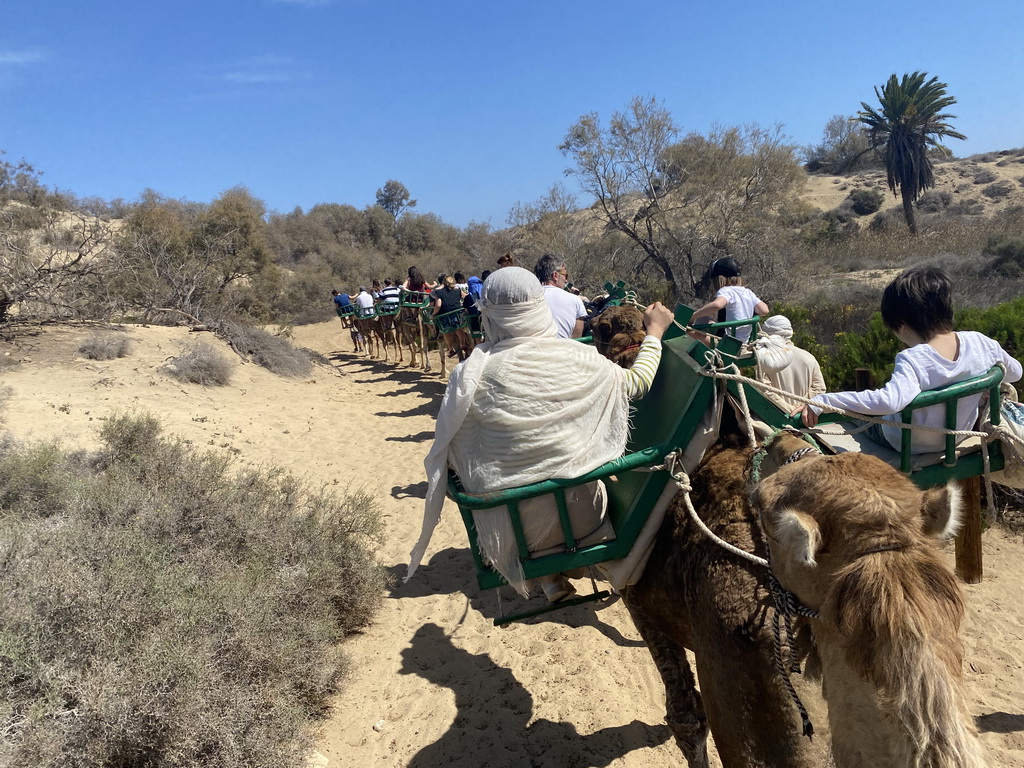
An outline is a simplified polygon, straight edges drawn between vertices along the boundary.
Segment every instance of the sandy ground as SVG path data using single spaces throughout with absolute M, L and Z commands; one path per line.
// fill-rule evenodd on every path
M 449 505 L 433 539 L 425 565 L 412 583 L 391 589 L 374 624 L 346 644 L 355 670 L 323 725 L 313 763 L 331 766 L 412 768 L 502 766 L 608 766 L 657 768 L 683 764 L 663 722 L 663 688 L 647 653 L 620 602 L 577 607 L 505 628 L 491 626 L 499 610 L 497 596 L 478 591 L 458 512 Z M 68 446 L 92 446 L 102 419 L 115 410 L 143 409 L 160 417 L 167 430 L 208 449 L 231 452 L 239 461 L 280 464 L 312 482 L 371 488 L 381 502 L 387 531 L 379 558 L 398 577 L 418 532 L 425 485 L 422 469 L 444 383 L 439 376 L 355 356 L 336 322 L 297 328 L 297 342 L 325 354 L 332 362 L 303 380 L 281 379 L 254 365 L 239 365 L 229 386 L 212 389 L 177 383 L 159 369 L 198 335 L 179 328 L 129 327 L 123 331 L 135 341 L 131 356 L 101 363 L 75 357 L 87 329 L 52 328 L 21 340 L 18 348 L 0 344 L 0 356 L 21 363 L 0 368 L 0 382 L 13 388 L 6 426 L 17 438 L 60 439 Z M 994 528 L 985 534 L 986 580 L 965 588 L 969 609 L 963 629 L 971 712 L 977 718 L 991 766 L 1024 768 L 1024 612 L 1016 569 L 1024 554 L 1021 539 Z

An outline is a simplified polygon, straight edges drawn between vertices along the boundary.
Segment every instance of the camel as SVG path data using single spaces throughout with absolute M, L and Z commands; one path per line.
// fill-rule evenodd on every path
M 690 768 L 708 768 L 707 739 L 709 728 L 725 768 L 753 767 L 816 768 L 827 764 L 827 749 L 820 739 L 812 742 L 803 736 L 798 711 L 776 670 L 772 618 L 774 614 L 765 569 L 729 553 L 706 537 L 691 520 L 681 493 L 671 502 L 641 580 L 622 591 L 622 598 L 657 667 L 666 688 L 666 720 Z M 728 408 L 720 442 L 710 450 L 691 480 L 691 499 L 705 522 L 716 534 L 741 549 L 763 555 L 766 549 L 757 520 L 747 501 L 745 477 L 751 451 Z M 592 320 L 591 329 L 597 349 L 624 367 L 631 365 L 645 334 L 640 313 L 634 307 L 610 307 Z M 809 633 L 802 632 L 798 650 L 801 657 L 810 651 Z M 684 649 L 694 651 L 700 694 Z
M 397 317 L 396 323 L 399 334 L 399 344 L 408 343 L 412 367 L 417 365 L 417 354 L 422 355 L 422 367 L 425 372 L 431 372 L 431 366 L 428 352 L 429 346 L 420 308 L 415 306 L 407 306 L 403 304 Z M 421 294 L 412 294 L 413 297 Z
M 690 768 L 708 768 L 706 740 L 710 728 L 724 768 L 759 766 L 809 768 L 827 765 L 827 750 L 822 741 L 804 738 L 798 711 L 776 670 L 772 619 L 774 612 L 765 569 L 724 550 L 696 527 L 680 493 L 671 503 L 641 580 L 622 591 L 622 598 L 665 683 L 667 722 Z M 706 524 L 720 537 L 743 550 L 764 556 L 765 546 L 757 520 L 746 500 L 745 476 L 752 451 L 733 434 L 712 448 L 692 478 L 691 500 Z M 700 687 L 699 694 L 684 649 L 693 650 Z M 806 630 L 799 637 L 798 650 L 801 657 L 811 650 Z
M 984 765 L 981 747 L 965 700 L 962 673 L 963 651 L 958 632 L 964 608 L 959 582 L 939 557 L 936 540 L 949 536 L 959 525 L 956 494 L 946 488 L 922 492 L 907 478 L 878 458 L 856 453 L 827 456 L 811 454 L 771 472 L 797 447 L 791 437 L 774 441 L 766 460 L 765 477 L 752 496 L 771 544 L 771 567 L 783 586 L 792 591 L 801 602 L 819 614 L 810 624 L 821 660 L 836 768 L 887 766 L 895 768 L 978 768 Z
M 784 459 L 809 446 L 801 438 L 785 435 L 775 441 L 761 465 L 761 487 L 748 486 L 753 453 L 727 408 L 720 443 L 711 449 L 692 479 L 691 500 L 706 524 L 720 537 L 746 551 L 767 556 L 766 539 L 748 497 L 753 494 L 772 540 L 772 562 L 778 578 L 806 605 L 819 610 L 820 619 L 799 621 L 795 652 L 799 658 L 812 651 L 811 628 L 821 656 L 835 763 L 839 768 L 882 765 L 919 768 L 974 767 L 983 765 L 976 734 L 964 704 L 958 627 L 963 608 L 958 584 L 926 538 L 955 528 L 945 489 L 922 494 L 909 480 L 880 460 L 859 454 L 804 459 L 781 469 Z M 724 766 L 814 766 L 827 764 L 820 745 L 801 738 L 797 711 L 774 667 L 773 609 L 765 569 L 725 551 L 698 530 L 679 495 L 671 503 L 643 577 L 621 595 L 666 684 L 667 722 L 691 768 L 707 767 L 706 738 L 710 727 Z M 594 340 L 608 357 L 629 365 L 636 354 L 624 349 L 641 339 L 636 310 L 621 309 L 593 321 Z M 693 650 L 702 693 L 698 693 L 683 648 Z

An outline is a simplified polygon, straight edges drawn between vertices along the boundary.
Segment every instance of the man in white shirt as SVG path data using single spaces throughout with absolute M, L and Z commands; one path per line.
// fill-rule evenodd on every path
M 587 312 L 581 299 L 565 290 L 568 274 L 564 261 L 551 254 L 545 254 L 538 261 L 534 269 L 534 274 L 543 286 L 544 294 L 555 322 L 558 338 L 575 338 L 582 336 Z
M 357 314 L 361 317 L 367 317 L 373 314 L 373 310 L 374 302 L 373 298 L 367 290 L 365 286 L 360 286 L 360 293 L 355 297 L 355 301 L 359 309 Z

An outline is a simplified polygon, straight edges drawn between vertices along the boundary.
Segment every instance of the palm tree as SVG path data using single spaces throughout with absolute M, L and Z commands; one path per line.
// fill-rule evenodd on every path
M 926 81 L 927 73 L 915 72 L 898 80 L 894 73 L 881 90 L 876 85 L 875 92 L 882 110 L 877 111 L 866 103 L 862 103 L 856 119 L 866 126 L 871 145 L 884 159 L 889 187 L 895 196 L 898 186 L 902 197 L 904 214 L 911 234 L 916 236 L 917 230 L 913 204 L 923 192 L 934 185 L 933 164 L 927 153 L 931 147 L 937 147 L 943 137 L 962 139 L 967 138 L 953 129 L 947 121 L 956 116 L 942 112 L 957 100 L 946 93 L 947 85 L 934 77 Z

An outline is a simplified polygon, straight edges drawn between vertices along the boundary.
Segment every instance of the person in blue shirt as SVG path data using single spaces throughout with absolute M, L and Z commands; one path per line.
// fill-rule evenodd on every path
M 340 293 L 333 289 L 331 293 L 333 303 L 335 304 L 335 308 L 344 328 L 351 328 L 351 317 L 354 311 L 349 294 L 344 293 Z

